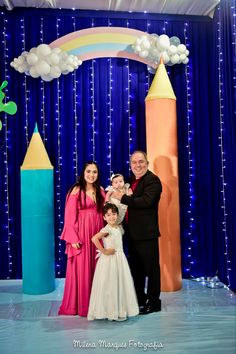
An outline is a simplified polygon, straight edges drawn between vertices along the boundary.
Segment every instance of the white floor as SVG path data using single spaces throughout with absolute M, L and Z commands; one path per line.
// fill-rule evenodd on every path
M 22 294 L 22 282 L 18 280 L 0 280 L 0 353 L 5 354 L 11 353 L 15 354 L 34 354 L 105 353 L 134 353 L 153 352 L 188 354 L 213 354 L 217 353 L 230 354 L 236 354 L 236 296 L 226 288 L 216 289 L 211 289 L 198 282 L 187 280 L 183 280 L 183 287 L 181 291 L 170 293 L 162 293 L 163 311 L 156 313 L 135 317 L 124 322 L 96 321 L 89 322 L 86 318 L 62 316 L 58 317 L 57 313 L 63 293 L 64 279 L 56 279 L 56 291 L 49 294 L 37 296 Z

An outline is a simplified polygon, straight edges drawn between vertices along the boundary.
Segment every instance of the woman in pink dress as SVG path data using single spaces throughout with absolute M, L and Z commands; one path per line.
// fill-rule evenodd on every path
M 99 170 L 97 164 L 92 161 L 85 164 L 80 175 L 78 182 L 71 187 L 67 195 L 65 210 L 64 228 L 61 237 L 61 239 L 66 241 L 67 267 L 63 300 L 59 310 L 59 315 L 72 315 L 87 316 L 90 295 L 92 283 L 96 262 L 96 249 L 94 245 L 91 241 L 92 236 L 98 232 L 104 225 L 102 213 L 102 209 L 105 198 L 105 191 L 100 187 Z

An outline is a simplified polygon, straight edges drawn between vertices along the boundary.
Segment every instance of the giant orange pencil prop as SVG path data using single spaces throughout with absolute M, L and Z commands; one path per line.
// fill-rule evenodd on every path
M 163 189 L 159 206 L 159 222 L 161 237 L 159 238 L 161 277 L 161 291 L 173 291 L 178 290 L 182 287 L 181 274 L 180 230 L 179 223 L 179 199 L 178 176 L 177 130 L 176 113 L 176 99 L 168 76 L 163 62 L 161 62 L 158 68 L 146 98 L 146 127 L 147 153 L 149 161 L 149 167 L 161 180 Z

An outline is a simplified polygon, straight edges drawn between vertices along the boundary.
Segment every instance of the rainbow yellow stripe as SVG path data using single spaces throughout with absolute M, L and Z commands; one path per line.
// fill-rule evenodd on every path
M 116 27 L 95 27 L 73 32 L 58 39 L 51 43 L 49 47 L 53 48 L 58 47 L 71 54 L 78 56 L 83 61 L 103 57 L 118 57 L 131 59 L 153 66 L 153 63 L 149 62 L 147 59 L 141 58 L 133 52 L 132 45 L 136 40 L 136 39 L 145 34 L 145 32 L 128 28 Z

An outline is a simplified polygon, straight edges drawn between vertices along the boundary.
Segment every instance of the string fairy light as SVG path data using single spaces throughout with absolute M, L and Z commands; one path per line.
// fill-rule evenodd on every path
M 147 95 L 150 87 L 151 81 L 151 71 L 150 73 L 148 69 L 146 72 L 145 79 L 145 98 Z M 151 23 L 147 21 L 147 25 L 146 32 L 149 33 L 151 25 Z
M 195 242 L 193 232 L 195 222 L 194 213 L 195 187 L 195 173 L 194 175 L 195 167 L 195 163 L 193 145 L 192 141 L 193 139 L 193 121 L 192 112 L 191 89 L 191 60 L 189 63 L 185 65 L 186 90 L 187 114 L 187 141 L 188 141 L 186 146 L 188 159 L 188 189 L 189 193 L 188 212 L 188 227 L 185 233 L 186 241 L 188 246 L 186 266 L 185 270 L 187 274 L 191 276 L 191 272 L 192 266 L 194 262 L 192 254 L 192 249 Z M 184 34 L 185 44 L 187 48 L 190 46 L 188 39 L 188 27 L 189 25 L 186 21 L 184 24 Z
M 231 262 L 229 258 L 228 248 L 228 241 L 229 237 L 228 233 L 227 220 L 226 190 L 227 186 L 226 175 L 226 169 L 227 163 L 226 158 L 226 154 L 224 146 L 224 132 L 225 126 L 224 119 L 225 121 L 224 110 L 224 95 L 223 78 L 224 80 L 223 69 L 224 64 L 223 51 L 224 47 L 223 40 L 223 30 L 221 20 L 221 4 L 217 8 L 218 14 L 217 29 L 218 39 L 217 37 L 218 43 L 217 47 L 218 49 L 218 73 L 219 95 L 219 134 L 218 139 L 219 143 L 218 146 L 220 151 L 221 161 L 221 176 L 220 174 L 221 182 L 221 206 L 222 216 L 221 227 L 221 231 L 224 237 L 224 252 L 226 267 L 226 275 L 229 288 L 230 286 L 230 282 Z M 235 11 L 235 7 L 234 7 L 230 9 Z
M 47 141 L 46 134 L 46 128 L 47 126 L 45 114 L 45 84 L 44 80 L 40 80 L 41 101 L 41 110 L 42 128 L 43 140 L 45 144 L 46 139 Z M 44 42 L 44 21 L 42 17 L 41 16 L 40 23 L 40 43 L 43 44 Z
M 107 165 L 109 168 L 109 173 L 107 178 L 108 186 L 110 183 L 110 177 L 113 173 L 112 164 L 112 115 L 113 111 L 112 104 L 112 100 L 113 80 L 112 71 L 113 67 L 111 57 L 106 60 L 108 61 L 109 69 L 108 85 L 107 104 L 107 110 L 108 108 L 107 118 Z M 109 18 L 108 19 L 108 26 L 112 26 L 112 24 Z
M 29 143 L 29 134 L 28 130 L 29 124 L 29 116 L 28 103 L 30 99 L 30 92 L 28 88 L 27 87 L 27 77 L 25 74 L 23 80 L 24 80 L 23 84 L 24 88 L 24 93 L 25 105 L 24 103 L 25 109 L 25 127 L 24 125 L 25 132 L 26 144 L 28 147 Z M 20 21 L 21 21 L 21 25 L 20 25 L 22 32 L 21 31 L 22 43 L 22 50 L 25 51 L 25 21 L 23 17 Z
M 232 25 L 232 43 L 234 56 L 233 57 L 233 71 L 234 69 L 233 78 L 234 98 L 234 102 L 236 102 L 236 7 L 235 0 L 231 0 L 231 7 Z M 236 108 L 235 109 L 234 113 L 236 116 Z M 235 106 L 236 107 L 236 104 Z
M 109 174 L 107 180 L 109 185 L 110 183 L 110 177 L 113 173 L 112 164 L 112 121 L 112 115 L 113 109 L 111 104 L 112 96 L 112 81 L 113 83 L 112 76 L 112 65 L 111 58 L 108 58 L 109 69 L 108 90 L 107 105 L 108 109 L 107 120 L 107 132 L 108 130 L 107 139 L 108 140 L 107 147 L 107 164 L 109 167 Z
M 127 83 L 126 92 L 127 100 L 126 98 L 127 105 L 126 109 L 128 124 L 128 160 L 126 161 L 130 174 L 130 165 L 129 160 L 130 162 L 130 157 L 134 149 L 134 146 L 136 146 L 135 134 L 134 133 L 136 129 L 135 119 L 134 118 L 131 113 L 131 101 L 132 97 L 131 92 L 132 74 L 130 71 L 130 66 L 129 59 L 125 59 L 125 66 L 127 70 Z M 129 27 L 129 23 L 127 20 L 126 26 Z
M 80 125 L 78 118 L 77 109 L 78 104 L 78 100 L 77 87 L 78 81 L 76 77 L 76 71 L 77 73 L 76 69 L 72 74 L 73 80 L 73 101 L 74 107 L 73 111 L 74 115 L 74 142 L 73 161 L 73 165 L 75 178 L 79 177 L 78 176 L 78 147 L 77 149 L 78 143 L 77 145 L 78 139 L 78 128 Z M 75 17 L 72 17 L 73 25 L 73 29 L 75 33 L 76 30 L 76 24 Z
M 164 21 L 163 30 L 164 34 L 166 34 L 166 25 L 168 25 L 168 22 L 166 21 Z
M 129 64 L 129 60 L 127 59 L 125 59 L 125 65 L 127 69 L 127 85 L 126 89 L 127 95 L 127 106 L 126 110 L 128 122 L 128 154 L 130 159 L 131 153 L 132 155 L 133 148 L 132 139 L 133 141 L 132 134 L 132 123 L 130 107 L 130 89 L 131 77 Z
M 89 125 L 90 129 L 89 128 L 90 139 L 89 137 L 90 144 L 89 158 L 94 161 L 97 161 L 95 160 L 96 150 L 95 145 L 96 141 L 95 136 L 95 126 L 96 114 L 97 112 L 95 106 L 95 96 L 94 98 L 95 93 L 94 73 L 95 73 L 94 66 L 96 62 L 97 61 L 93 59 L 91 60 L 90 73 L 90 78 L 91 106 L 91 121 Z M 94 27 L 94 19 L 92 19 L 91 22 L 91 27 Z
M 61 197 L 61 169 L 62 165 L 61 146 L 61 141 L 62 127 L 60 114 L 61 100 L 62 100 L 61 93 L 60 81 L 58 78 L 56 82 L 57 88 L 57 94 L 55 106 L 55 118 L 57 125 L 57 164 L 55 172 L 56 180 L 56 205 L 57 209 L 58 229 L 58 251 L 56 267 L 56 272 L 58 276 L 61 274 L 62 250 L 62 245 L 60 237 L 62 231 L 63 221 Z M 56 22 L 56 28 L 57 38 L 59 38 L 59 34 L 60 18 L 57 17 Z
M 4 150 L 4 205 L 6 222 L 5 222 L 4 226 L 7 235 L 6 240 L 7 253 L 8 265 L 8 271 L 6 279 L 10 279 L 12 276 L 13 267 L 12 269 L 13 262 L 12 256 L 11 243 L 13 238 L 12 225 L 13 220 L 11 215 L 9 195 L 9 154 L 11 147 L 11 136 L 10 131 L 8 127 L 7 115 L 5 112 L 4 117 L 3 127 L 4 133 L 4 141 L 5 139 Z M 8 69 L 9 65 L 8 44 L 7 45 L 8 36 L 7 32 L 8 20 L 3 16 L 3 31 L 2 33 L 3 37 L 2 42 L 3 46 L 4 64 L 4 80 L 8 80 L 9 76 Z M 7 86 L 4 91 L 6 96 L 5 97 L 8 102 L 9 101 L 8 90 Z M 5 15 L 2 12 L 1 15 Z

